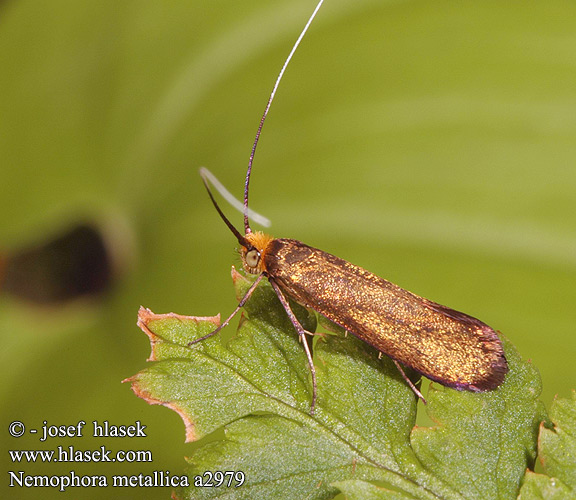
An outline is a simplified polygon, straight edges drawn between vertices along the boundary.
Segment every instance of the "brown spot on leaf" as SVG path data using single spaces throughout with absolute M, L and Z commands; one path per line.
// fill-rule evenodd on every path
M 182 419 L 185 426 L 185 442 L 192 442 L 198 439 L 195 429 L 195 425 L 188 414 L 177 403 L 169 401 L 163 401 L 156 398 L 151 395 L 150 392 L 142 388 L 139 384 L 138 374 L 135 375 L 124 380 L 121 382 L 130 382 L 132 390 L 136 396 L 142 399 L 151 405 L 162 405 L 175 411 Z
M 138 313 L 137 326 L 149 337 L 151 348 L 151 353 L 147 361 L 156 361 L 155 346 L 163 339 L 154 333 L 155 332 L 148 327 L 150 322 L 168 319 L 176 319 L 187 322 L 191 321 L 195 323 L 206 322 L 212 322 L 217 328 L 220 324 L 220 315 L 203 317 L 193 316 L 187 316 L 174 313 L 173 312 L 160 314 L 153 313 L 150 309 L 141 306 Z

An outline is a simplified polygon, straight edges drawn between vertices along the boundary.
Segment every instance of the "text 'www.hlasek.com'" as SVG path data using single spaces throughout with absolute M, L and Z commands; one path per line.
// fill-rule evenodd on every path
M 240 471 L 207 471 L 201 475 L 190 477 L 183 475 L 172 474 L 167 470 L 157 470 L 136 474 L 120 474 L 117 466 L 112 474 L 94 474 L 78 473 L 73 470 L 51 474 L 31 474 L 22 469 L 33 464 L 49 463 L 54 464 L 108 463 L 119 464 L 153 462 L 152 451 L 145 449 L 110 449 L 103 445 L 90 449 L 82 449 L 76 445 L 61 444 L 49 449 L 8 449 L 10 461 L 14 464 L 13 470 L 8 471 L 8 485 L 12 488 L 52 488 L 62 492 L 75 488 L 112 487 L 168 487 L 172 488 L 193 486 L 200 487 L 239 487 L 245 482 L 245 474 Z M 98 438 L 120 438 L 123 442 L 134 443 L 140 438 L 146 438 L 146 427 L 139 420 L 130 425 L 115 425 L 108 422 L 92 421 L 89 425 L 83 419 L 72 425 L 51 425 L 45 420 L 40 427 L 27 429 L 22 421 L 13 421 L 9 426 L 9 434 L 14 438 L 19 438 L 28 434 L 37 437 L 39 442 L 45 443 L 60 439 L 89 437 Z

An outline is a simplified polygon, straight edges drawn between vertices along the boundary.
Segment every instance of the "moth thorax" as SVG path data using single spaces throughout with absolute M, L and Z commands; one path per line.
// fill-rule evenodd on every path
M 274 239 L 270 236 L 258 231 L 245 234 L 245 239 L 249 246 L 242 246 L 241 249 L 242 264 L 245 271 L 252 274 L 258 274 L 265 271 L 264 262 L 264 256 L 269 243 Z

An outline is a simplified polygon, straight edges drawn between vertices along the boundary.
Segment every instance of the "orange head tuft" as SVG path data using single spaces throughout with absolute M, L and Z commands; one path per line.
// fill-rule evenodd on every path
M 264 256 L 270 242 L 273 241 L 273 237 L 259 231 L 254 232 L 248 232 L 245 236 L 245 240 L 248 245 L 247 246 L 243 245 L 240 250 L 244 270 L 249 273 L 256 274 L 261 273 L 265 271 L 264 262 Z

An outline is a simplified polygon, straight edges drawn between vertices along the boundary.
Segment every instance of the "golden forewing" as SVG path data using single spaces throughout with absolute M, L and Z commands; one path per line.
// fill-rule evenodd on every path
M 501 383 L 508 369 L 500 341 L 495 331 L 477 319 L 415 295 L 359 267 L 332 255 L 294 240 L 286 239 L 271 240 L 265 254 L 266 273 L 290 296 L 303 305 L 311 308 L 392 358 L 430 378 L 448 386 L 475 391 L 491 390 Z

